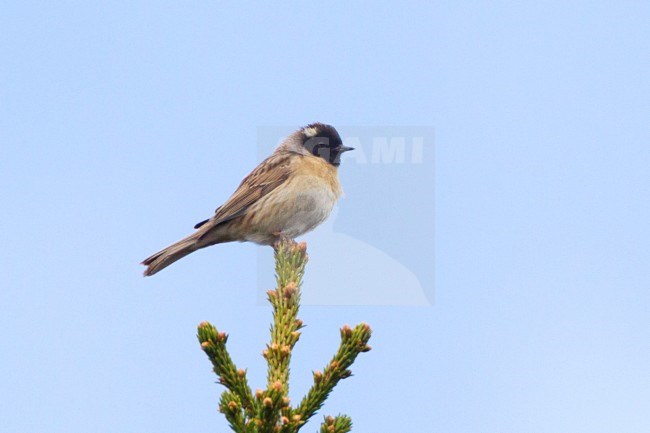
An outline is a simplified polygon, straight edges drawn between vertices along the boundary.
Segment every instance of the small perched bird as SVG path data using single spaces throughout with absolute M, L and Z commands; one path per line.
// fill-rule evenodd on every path
M 320 123 L 313 123 L 296 131 L 286 138 L 271 155 L 259 164 L 242 182 L 230 198 L 216 210 L 212 217 L 195 225 L 196 232 L 145 259 L 142 264 L 147 266 L 144 276 L 153 275 L 183 257 L 199 249 L 216 244 L 235 241 L 248 241 L 264 245 L 273 245 L 282 238 L 295 238 L 315 228 L 327 218 L 342 192 L 337 173 L 341 154 L 354 148 L 344 146 L 338 133 L 334 127 Z

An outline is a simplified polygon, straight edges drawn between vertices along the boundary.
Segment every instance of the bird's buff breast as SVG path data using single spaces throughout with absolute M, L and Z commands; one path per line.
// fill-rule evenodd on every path
M 334 205 L 341 194 L 341 189 L 336 177 L 330 178 L 317 174 L 302 174 L 298 173 L 291 177 L 285 185 L 274 190 L 256 204 L 254 212 L 249 212 L 250 220 L 250 230 L 246 236 L 246 240 L 262 244 L 270 244 L 274 242 L 276 234 L 281 233 L 289 237 L 294 238 L 312 230 L 328 217 Z

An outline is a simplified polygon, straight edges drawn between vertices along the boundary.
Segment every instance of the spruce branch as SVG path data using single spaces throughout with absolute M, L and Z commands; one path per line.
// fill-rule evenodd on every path
M 276 246 L 275 256 L 277 289 L 266 292 L 273 309 L 273 322 L 271 326 L 271 341 L 264 354 L 268 364 L 268 387 L 279 381 L 283 386 L 283 393 L 288 395 L 289 367 L 292 349 L 300 337 L 299 330 L 302 326 L 302 321 L 297 319 L 300 301 L 300 290 L 307 260 L 306 243 L 297 244 L 289 240 L 285 240 Z
M 335 417 L 329 416 L 325 417 L 324 421 L 321 425 L 320 433 L 346 433 L 351 431 L 352 425 L 352 421 L 348 416 L 344 415 L 339 415 Z
M 221 395 L 219 410 L 224 414 L 232 429 L 238 433 L 296 433 L 322 406 L 332 390 L 340 380 L 351 376 L 350 367 L 359 353 L 369 351 L 368 341 L 371 335 L 371 328 L 365 322 L 352 328 L 346 325 L 340 329 L 341 341 L 338 351 L 322 372 L 314 372 L 314 384 L 296 408 L 291 407 L 288 395 L 291 353 L 299 337 L 303 323 L 298 317 L 300 302 L 300 290 L 307 260 L 306 243 L 297 244 L 289 239 L 282 239 L 275 246 L 275 269 L 277 285 L 275 289 L 267 291 L 268 299 L 272 306 L 273 320 L 270 329 L 271 339 L 262 353 L 267 362 L 267 389 L 257 389 L 254 394 L 248 384 L 245 370 L 237 369 L 226 348 L 227 334 L 220 332 L 207 321 L 198 325 L 198 337 L 201 347 L 213 364 L 213 371 L 218 375 L 218 382 L 227 388 Z M 320 429 L 320 433 L 348 433 L 351 429 L 352 423 L 350 418 L 344 415 L 325 417 Z
M 230 356 L 226 348 L 226 344 L 228 337 L 226 333 L 220 332 L 211 324 L 207 322 L 202 322 L 198 327 L 198 338 L 202 349 L 213 364 L 213 371 L 217 374 L 219 383 L 225 386 L 234 396 L 238 397 L 241 406 L 248 416 L 252 416 L 256 411 L 256 405 L 246 375 L 246 371 L 241 369 L 237 369 Z M 227 400 L 227 405 L 234 400 Z
M 247 432 L 245 411 L 243 409 L 239 396 L 231 391 L 224 391 L 221 396 L 219 407 L 220 412 L 224 414 L 232 429 L 237 432 Z
M 314 383 L 295 411 L 299 415 L 306 420 L 312 417 L 322 406 L 332 390 L 340 380 L 350 377 L 352 374 L 349 368 L 360 353 L 369 351 L 371 348 L 367 343 L 371 335 L 371 329 L 367 324 L 363 323 L 356 326 L 352 329 L 348 325 L 344 325 L 340 330 L 341 338 L 341 342 L 337 352 L 328 365 L 324 368 L 323 372 L 318 371 L 314 372 Z

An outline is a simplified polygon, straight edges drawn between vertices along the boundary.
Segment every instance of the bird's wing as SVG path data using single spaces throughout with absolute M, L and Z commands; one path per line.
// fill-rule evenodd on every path
M 245 177 L 237 189 L 229 199 L 221 206 L 215 210 L 215 215 L 211 218 L 197 224 L 194 228 L 198 228 L 208 222 L 213 226 L 226 222 L 245 214 L 249 207 L 263 196 L 276 188 L 284 182 L 289 176 L 292 170 L 291 164 L 292 160 L 297 155 L 290 153 L 282 153 L 272 155 L 259 164 L 249 175 Z

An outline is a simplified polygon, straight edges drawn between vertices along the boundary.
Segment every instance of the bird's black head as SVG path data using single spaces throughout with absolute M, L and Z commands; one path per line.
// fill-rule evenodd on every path
M 303 145 L 310 154 L 323 158 L 331 164 L 338 167 L 340 164 L 340 157 L 342 153 L 354 149 L 350 147 L 344 146 L 339 134 L 333 126 L 320 123 L 313 123 L 301 129 L 303 141 Z

